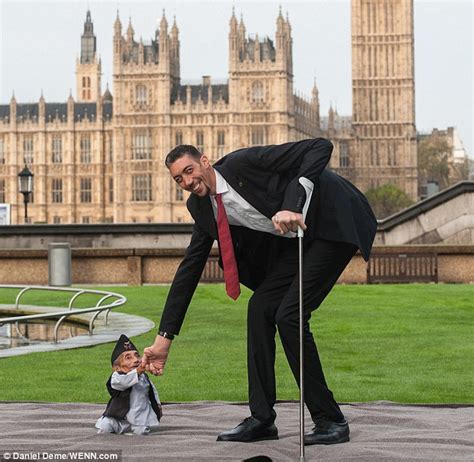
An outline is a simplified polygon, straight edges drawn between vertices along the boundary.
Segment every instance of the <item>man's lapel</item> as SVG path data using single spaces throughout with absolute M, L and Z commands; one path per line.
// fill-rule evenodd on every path
M 201 198 L 194 194 L 191 194 L 189 198 L 187 203 L 188 209 L 192 216 L 194 220 L 198 225 L 201 228 L 214 239 L 217 239 L 218 236 L 217 231 L 217 227 L 211 203 L 210 197 L 205 197 Z
M 232 169 L 227 167 L 225 163 L 226 158 L 225 157 L 219 161 L 220 163 L 214 166 L 234 190 L 258 211 L 263 215 L 270 219 L 274 215 L 275 211 L 269 206 L 265 193 L 265 189 L 259 189 L 257 185 L 259 180 L 257 173 L 255 178 L 253 178 L 251 187 L 249 187 L 249 182 L 244 174 L 243 169 L 236 169 L 236 161 L 234 158 L 234 168 Z M 234 170 L 240 173 L 235 174 Z

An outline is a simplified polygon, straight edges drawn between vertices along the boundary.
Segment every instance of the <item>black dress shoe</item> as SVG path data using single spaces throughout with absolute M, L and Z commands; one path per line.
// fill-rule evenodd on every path
M 274 424 L 267 425 L 252 417 L 248 417 L 233 429 L 222 433 L 217 436 L 217 441 L 249 442 L 254 442 L 264 440 L 273 440 L 278 439 L 278 430 Z
M 323 444 L 335 444 L 349 441 L 349 426 L 346 420 L 345 422 L 339 423 L 323 420 L 317 422 L 312 431 L 304 435 L 304 445 Z

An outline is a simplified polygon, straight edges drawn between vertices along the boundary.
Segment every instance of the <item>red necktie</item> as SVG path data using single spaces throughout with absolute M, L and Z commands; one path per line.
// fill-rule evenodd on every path
M 221 194 L 217 194 L 215 198 L 217 205 L 217 224 L 222 263 L 223 261 L 224 276 L 226 287 L 226 292 L 232 299 L 236 300 L 240 294 L 240 289 L 238 271 L 232 241 L 227 215 L 222 201 Z

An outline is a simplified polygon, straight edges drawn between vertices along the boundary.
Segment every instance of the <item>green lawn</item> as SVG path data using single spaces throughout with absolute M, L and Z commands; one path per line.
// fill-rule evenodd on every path
M 419 285 L 341 286 L 336 287 L 323 304 L 313 315 L 311 322 L 329 384 L 339 402 L 383 400 L 411 403 L 474 403 L 472 359 L 474 355 L 473 328 L 474 322 L 474 285 Z M 227 298 L 221 285 L 202 285 L 196 293 L 180 336 L 174 341 L 164 377 L 153 378 L 163 401 L 221 400 L 247 401 L 246 369 L 246 305 L 250 292 L 245 291 L 236 304 Z M 110 373 L 110 356 L 112 344 L 93 347 L 0 359 L 0 400 L 29 400 L 67 402 L 105 402 L 108 398 L 104 384 Z M 158 322 L 168 287 L 110 287 L 112 291 L 123 293 L 129 301 L 120 311 L 141 315 Z M 297 389 L 278 340 L 277 362 L 278 400 L 297 399 Z M 152 343 L 156 331 L 132 339 L 141 350 Z M 0 291 L 0 304 L 13 301 L 5 291 Z M 45 293 L 37 303 L 46 303 L 52 296 Z

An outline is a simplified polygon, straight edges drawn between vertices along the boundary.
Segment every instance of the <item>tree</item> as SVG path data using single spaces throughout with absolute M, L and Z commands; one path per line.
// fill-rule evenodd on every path
M 456 183 L 460 181 L 469 180 L 470 176 L 469 167 L 469 159 L 466 159 L 462 162 L 457 162 L 453 163 L 452 167 L 451 178 L 451 183 Z
M 393 184 L 386 184 L 379 187 L 369 189 L 365 194 L 374 211 L 377 218 L 381 219 L 393 214 L 413 204 L 413 202 L 407 194 Z
M 418 159 L 419 185 L 424 185 L 429 181 L 435 181 L 438 183 L 440 190 L 444 189 L 450 185 L 450 168 L 449 161 L 451 149 L 449 145 L 448 141 L 445 137 L 437 136 L 430 136 L 423 139 L 417 145 Z

